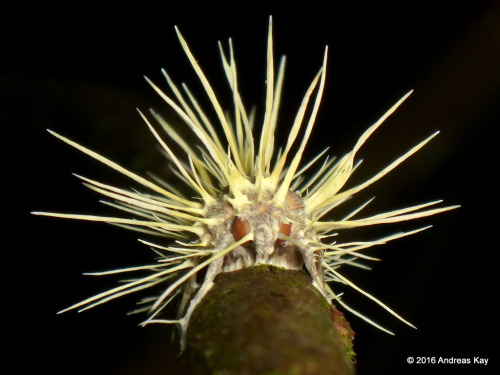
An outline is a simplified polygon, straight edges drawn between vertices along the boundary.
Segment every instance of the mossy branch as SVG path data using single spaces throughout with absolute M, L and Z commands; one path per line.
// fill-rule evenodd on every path
M 348 323 L 340 312 L 332 307 L 313 286 L 309 277 L 305 272 L 285 270 L 269 266 L 259 266 L 228 273 L 218 274 L 213 287 L 193 313 L 187 333 L 186 352 L 194 374 L 242 375 L 279 374 L 293 375 L 354 374 L 352 343 L 353 334 Z

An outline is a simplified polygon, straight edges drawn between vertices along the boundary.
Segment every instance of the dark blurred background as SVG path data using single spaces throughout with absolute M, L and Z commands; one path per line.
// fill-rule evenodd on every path
M 367 214 L 443 198 L 446 204 L 462 204 L 460 209 L 413 223 L 356 231 L 356 238 L 371 238 L 433 224 L 432 229 L 372 250 L 368 253 L 381 258 L 369 272 L 346 268 L 343 273 L 416 325 L 417 330 L 408 327 L 353 290 L 345 289 L 344 300 L 397 334 L 390 336 L 346 313 L 356 333 L 355 347 L 359 374 L 498 373 L 498 356 L 493 339 L 499 331 L 495 310 L 497 295 L 496 189 L 498 127 L 500 123 L 500 7 L 499 1 L 433 2 L 408 1 L 397 4 L 331 2 L 281 6 L 245 4 L 146 4 L 122 5 L 109 9 L 84 3 L 52 7 L 45 5 L 4 9 L 1 31 L 0 88 L 0 123 L 4 131 L 3 142 L 4 252 L 4 340 L 14 369 L 6 373 L 42 371 L 54 374 L 183 374 L 175 343 L 170 343 L 170 330 L 163 326 L 137 327 L 142 317 L 126 315 L 140 295 L 122 299 L 84 313 L 56 315 L 57 311 L 116 284 L 116 278 L 82 277 L 81 273 L 147 263 L 152 254 L 136 241 L 138 234 L 102 224 L 70 221 L 30 216 L 30 210 L 107 214 L 113 211 L 98 203 L 99 196 L 83 187 L 71 172 L 128 188 L 127 180 L 49 135 L 44 129 L 51 128 L 143 174 L 150 170 L 168 177 L 165 163 L 135 108 L 164 110 L 165 106 L 142 78 L 144 74 L 165 88 L 160 70 L 164 68 L 179 82 L 186 81 L 195 92 L 201 90 L 176 38 L 173 25 L 178 25 L 214 86 L 224 97 L 228 92 L 215 41 L 233 37 L 241 87 L 247 106 L 255 105 L 260 117 L 264 102 L 265 50 L 268 16 L 274 15 L 275 54 L 288 57 L 280 126 L 284 138 L 307 85 L 321 65 L 324 45 L 330 46 L 326 92 L 309 150 L 309 158 L 329 145 L 334 156 L 350 150 L 362 132 L 407 91 L 416 90 L 358 154 L 364 161 L 354 180 L 366 179 L 437 129 L 441 134 L 403 165 L 361 194 L 356 203 L 376 195 Z M 490 359 L 488 365 L 407 365 L 407 356 L 470 358 L 478 356 Z

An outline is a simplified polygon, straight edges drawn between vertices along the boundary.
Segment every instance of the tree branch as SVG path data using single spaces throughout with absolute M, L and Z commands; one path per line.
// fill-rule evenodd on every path
M 214 286 L 195 310 L 191 318 L 186 340 L 186 353 L 192 366 L 193 374 L 253 375 L 266 374 L 308 375 L 337 374 L 341 375 L 354 374 L 352 340 L 354 335 L 342 313 L 332 307 L 311 283 L 310 277 L 303 271 L 285 270 L 269 266 L 259 266 L 221 274 L 216 277 Z

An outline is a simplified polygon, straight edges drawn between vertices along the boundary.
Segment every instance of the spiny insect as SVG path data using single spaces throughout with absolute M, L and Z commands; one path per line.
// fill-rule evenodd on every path
M 367 180 L 354 187 L 343 188 L 360 163 L 355 160 L 358 152 L 368 139 L 411 93 L 407 94 L 394 105 L 359 138 L 353 149 L 339 160 L 325 156 L 327 149 L 306 164 L 302 159 L 316 119 L 325 85 L 327 53 L 326 47 L 321 68 L 308 87 L 292 124 L 285 144 L 276 152 L 277 124 L 285 70 L 285 57 L 281 60 L 276 74 L 273 53 L 272 22 L 270 18 L 267 42 L 267 69 L 264 113 L 260 121 L 246 109 L 239 90 L 237 72 L 231 39 L 226 50 L 219 42 L 223 68 L 232 96 L 232 111 L 226 111 L 180 32 L 176 30 L 181 45 L 211 104 L 210 113 L 202 109 L 191 90 L 184 83 L 180 88 L 164 70 L 163 72 L 172 94 L 168 95 L 146 77 L 150 85 L 175 112 L 200 142 L 195 146 L 184 139 L 173 125 L 152 110 L 150 115 L 184 154 L 174 153 L 145 115 L 140 114 L 167 157 L 175 174 L 186 186 L 186 193 L 182 193 L 168 182 L 144 178 L 91 150 L 51 131 L 56 137 L 136 182 L 142 189 L 127 190 L 80 176 L 86 186 L 114 201 L 105 203 L 124 212 L 127 218 L 41 212 L 34 214 L 116 224 L 167 239 L 156 243 L 140 240 L 155 251 L 159 258 L 153 264 L 96 273 L 100 275 L 138 273 L 138 277 L 131 279 L 117 287 L 91 297 L 64 310 L 78 309 L 85 310 L 124 295 L 156 287 L 161 288 L 161 294 L 142 300 L 137 312 L 146 312 L 150 315 L 144 323 L 178 323 L 185 334 L 193 310 L 210 289 L 217 274 L 263 264 L 294 270 L 306 268 L 313 284 L 325 297 L 382 329 L 379 325 L 347 306 L 331 287 L 331 282 L 338 282 L 354 288 L 406 323 L 411 325 L 387 306 L 340 274 L 338 268 L 343 265 L 363 266 L 357 259 L 375 259 L 361 253 L 364 249 L 419 232 L 429 227 L 398 233 L 371 241 L 336 242 L 330 239 L 340 230 L 412 220 L 451 210 L 459 206 L 431 208 L 442 201 L 435 201 L 360 218 L 360 214 L 370 201 L 363 204 L 340 220 L 331 220 L 328 215 L 347 200 L 383 177 L 427 144 L 438 132 L 431 135 Z M 181 296 L 179 319 L 162 319 L 160 315 L 176 296 Z M 218 127 L 222 130 L 223 137 L 218 136 Z

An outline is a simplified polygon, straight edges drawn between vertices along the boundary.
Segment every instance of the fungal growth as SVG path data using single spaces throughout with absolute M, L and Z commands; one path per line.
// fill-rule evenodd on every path
M 370 202 L 364 203 L 340 220 L 332 220 L 330 215 L 339 206 L 386 175 L 428 143 L 437 133 L 433 134 L 396 159 L 388 166 L 357 186 L 344 188 L 357 166 L 357 153 L 369 138 L 411 93 L 406 94 L 360 137 L 351 151 L 339 159 L 325 157 L 326 149 L 311 161 L 303 161 L 303 155 L 315 122 L 325 85 L 327 60 L 326 48 L 321 67 L 307 89 L 283 145 L 278 143 L 276 132 L 285 70 L 285 58 L 281 59 L 276 71 L 273 53 L 272 24 L 270 19 L 267 46 L 267 68 L 265 102 L 262 112 L 250 114 L 242 101 L 231 39 L 226 50 L 219 44 L 222 65 L 232 99 L 232 108 L 223 108 L 213 88 L 180 32 L 176 29 L 180 43 L 212 107 L 202 109 L 192 90 L 186 84 L 178 85 L 163 71 L 170 93 L 165 92 L 147 78 L 150 85 L 176 113 L 197 140 L 197 144 L 188 143 L 173 125 L 152 110 L 148 116 L 141 114 L 147 126 L 163 150 L 179 180 L 185 184 L 186 190 L 183 194 L 166 181 L 160 182 L 142 177 L 99 154 L 51 131 L 56 137 L 136 182 L 133 190 L 113 186 L 78 175 L 86 186 L 110 199 L 109 205 L 123 212 L 117 217 L 108 217 L 40 212 L 34 214 L 117 224 L 158 237 L 154 242 L 140 240 L 159 256 L 152 264 L 99 273 L 137 275 L 116 287 L 80 302 L 63 311 L 74 309 L 85 310 L 127 294 L 148 290 L 153 294 L 141 301 L 136 312 L 147 312 L 149 317 L 143 323 L 178 323 L 185 334 L 193 310 L 211 288 L 216 274 L 266 264 L 293 270 L 306 269 L 314 286 L 328 299 L 384 330 L 374 322 L 345 305 L 341 297 L 335 294 L 335 282 L 354 288 L 406 323 L 411 325 L 384 304 L 358 287 L 339 272 L 339 266 L 360 265 L 359 259 L 372 260 L 362 250 L 422 231 L 428 227 L 395 234 L 371 241 L 336 242 L 331 239 L 339 231 L 366 226 L 387 224 L 417 219 L 450 210 L 458 206 L 436 207 L 441 200 L 404 208 L 396 209 L 371 216 L 363 216 L 362 211 Z M 165 320 L 161 313 L 177 296 L 180 301 L 179 318 Z M 174 153 L 168 144 L 177 144 L 184 154 Z

